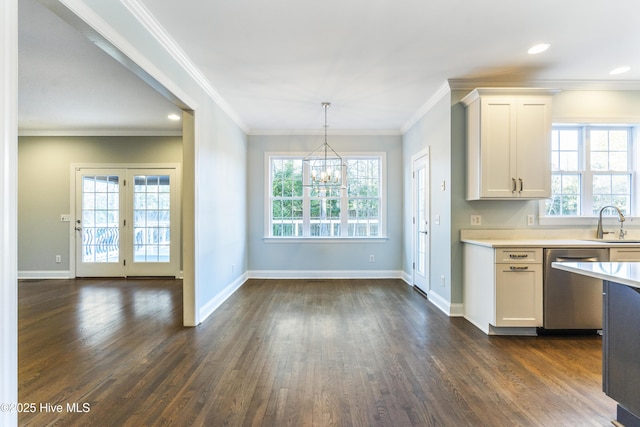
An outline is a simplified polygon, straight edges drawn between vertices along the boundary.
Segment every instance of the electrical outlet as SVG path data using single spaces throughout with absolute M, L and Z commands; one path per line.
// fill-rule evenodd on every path
M 481 215 L 471 215 L 470 218 L 470 224 L 474 226 L 478 226 L 481 225 Z
M 446 281 L 445 275 L 441 275 L 440 279 L 442 287 L 445 287 Z
M 374 255 L 370 255 L 369 261 L 370 263 L 374 263 L 375 261 L 375 257 Z
M 57 263 L 61 263 L 61 255 L 56 255 L 55 258 L 55 262 Z
M 61 214 L 60 217 L 60 221 L 63 222 L 70 222 L 70 214 Z
M 527 215 L 527 224 L 528 226 L 532 226 L 535 225 L 535 216 L 531 214 L 529 215 Z

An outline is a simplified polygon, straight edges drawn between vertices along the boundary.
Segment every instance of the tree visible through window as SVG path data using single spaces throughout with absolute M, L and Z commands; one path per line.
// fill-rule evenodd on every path
M 632 174 L 633 168 L 632 155 L 632 128 L 624 126 L 554 126 L 552 133 L 552 198 L 545 202 L 545 215 L 550 216 L 596 216 L 602 207 L 609 205 L 617 206 L 626 216 L 632 213 Z
M 384 232 L 382 212 L 383 155 L 344 157 L 347 167 L 342 180 L 346 185 L 346 189 L 324 189 L 319 191 L 302 185 L 310 181 L 310 171 L 306 169 L 302 156 L 269 156 L 269 237 L 382 237 Z

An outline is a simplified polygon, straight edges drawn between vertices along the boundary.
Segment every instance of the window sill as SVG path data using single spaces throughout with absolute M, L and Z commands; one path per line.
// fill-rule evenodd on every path
M 333 243 L 385 243 L 389 240 L 388 237 L 333 237 L 329 238 L 325 237 L 264 237 L 263 240 L 266 243 Z
M 539 225 L 560 225 L 564 226 L 571 225 L 584 225 L 595 226 L 598 221 L 598 217 L 578 216 L 567 216 L 563 217 L 551 216 L 539 216 Z M 626 217 L 624 224 L 627 225 L 640 225 L 640 217 Z M 618 224 L 617 217 L 607 217 L 602 219 L 604 224 Z

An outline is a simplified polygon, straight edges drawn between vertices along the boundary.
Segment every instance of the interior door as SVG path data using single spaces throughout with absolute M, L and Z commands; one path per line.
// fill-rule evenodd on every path
M 426 293 L 429 289 L 430 230 L 429 217 L 430 213 L 429 166 L 429 154 L 427 152 L 415 158 L 413 162 L 413 173 L 414 183 L 413 187 L 414 225 L 413 229 L 414 265 L 414 286 Z
M 83 277 L 121 277 L 125 275 L 123 254 L 121 249 L 123 232 L 123 221 L 121 217 L 121 210 L 125 203 L 123 187 L 124 183 L 124 171 L 120 169 L 77 169 L 76 174 L 76 222 L 75 226 L 76 234 L 76 276 Z
M 179 255 L 180 230 L 178 186 L 176 180 L 176 170 L 172 168 L 105 169 L 87 168 L 77 168 L 76 173 L 76 277 L 174 276 L 179 273 Z

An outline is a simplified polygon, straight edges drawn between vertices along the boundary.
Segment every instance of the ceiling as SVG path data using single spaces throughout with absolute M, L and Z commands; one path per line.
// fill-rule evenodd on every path
M 540 0 L 532 1 L 496 0 L 323 0 L 228 1 L 218 0 L 126 0 L 145 7 L 197 67 L 248 133 L 320 130 L 325 116 L 320 102 L 330 101 L 329 122 L 331 130 L 402 133 L 415 120 L 423 107 L 446 81 L 559 87 L 640 89 L 640 31 L 637 26 L 640 4 L 637 0 Z M 180 123 L 167 121 L 167 114 L 181 110 L 36 0 L 19 0 L 19 125 L 21 133 L 179 133 Z M 527 54 L 527 48 L 539 42 L 551 43 L 549 51 L 536 55 Z M 608 71 L 625 64 L 632 70 L 612 77 Z

